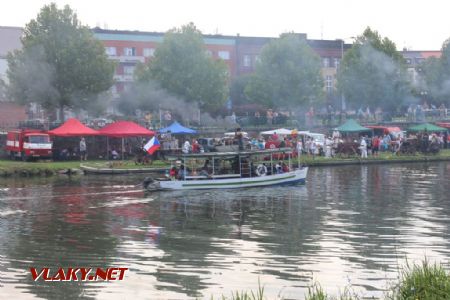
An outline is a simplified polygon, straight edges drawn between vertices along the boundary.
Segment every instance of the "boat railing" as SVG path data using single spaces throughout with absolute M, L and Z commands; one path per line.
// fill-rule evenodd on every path
M 212 175 L 208 176 L 202 175 L 185 176 L 186 181 L 187 180 L 192 179 L 211 179 L 222 178 L 220 179 L 229 178 L 238 178 L 242 176 L 239 174 L 222 174 L 220 175 Z

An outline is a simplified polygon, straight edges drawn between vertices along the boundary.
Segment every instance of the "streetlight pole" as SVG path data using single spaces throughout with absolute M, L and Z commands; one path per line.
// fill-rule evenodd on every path
M 341 111 L 345 111 L 346 110 L 346 106 L 345 99 L 343 92 L 341 90 Z M 341 39 L 341 57 L 339 65 L 339 67 L 340 69 L 342 64 L 344 52 L 344 39 Z

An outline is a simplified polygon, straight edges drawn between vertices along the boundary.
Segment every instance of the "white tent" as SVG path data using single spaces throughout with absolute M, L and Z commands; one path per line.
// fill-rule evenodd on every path
M 275 132 L 278 135 L 283 135 L 281 136 L 290 135 L 292 132 L 292 130 L 284 128 L 279 128 L 281 129 L 276 129 L 262 132 L 259 134 L 264 135 L 273 135 Z

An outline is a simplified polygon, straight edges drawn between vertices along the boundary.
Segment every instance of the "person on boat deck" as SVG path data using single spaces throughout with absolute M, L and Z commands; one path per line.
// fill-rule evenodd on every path
M 208 171 L 209 169 L 209 160 L 205 160 L 205 162 L 199 174 L 199 175 L 207 177 L 211 176 L 210 175 Z
M 282 164 L 281 160 L 280 162 L 278 162 L 275 166 L 275 168 L 276 174 L 280 174 L 283 173 Z
M 172 179 L 172 180 L 177 178 L 178 172 L 175 166 L 174 166 L 170 169 L 169 174 L 170 179 Z
M 239 151 L 243 151 L 244 149 L 243 139 L 243 135 L 241 131 L 241 128 L 237 128 L 235 134 L 235 138 L 238 142 Z
M 183 164 L 180 167 L 180 169 L 177 175 L 178 175 L 178 179 L 183 180 L 184 180 L 187 175 L 187 170 Z
M 185 154 L 189 154 L 191 151 L 191 146 L 188 140 L 186 140 L 183 146 L 182 151 Z
M 284 162 L 282 162 L 282 172 L 285 173 L 286 173 L 290 171 L 288 165 Z
M 193 141 L 192 148 L 192 153 L 200 153 L 200 145 L 197 140 L 194 139 Z

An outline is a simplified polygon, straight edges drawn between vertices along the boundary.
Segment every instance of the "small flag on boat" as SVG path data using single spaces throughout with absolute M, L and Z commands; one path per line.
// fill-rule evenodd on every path
M 143 147 L 145 151 L 146 151 L 151 155 L 157 150 L 160 148 L 160 144 L 155 135 L 147 144 Z

